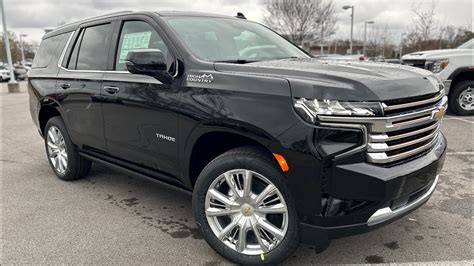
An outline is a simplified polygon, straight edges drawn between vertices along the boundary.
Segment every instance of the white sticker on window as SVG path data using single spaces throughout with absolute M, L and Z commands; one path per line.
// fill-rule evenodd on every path
M 124 63 L 127 55 L 130 51 L 138 49 L 149 48 L 149 45 L 152 32 L 151 31 L 147 31 L 145 32 L 137 32 L 124 34 L 124 35 L 120 52 L 119 61 L 119 63 Z

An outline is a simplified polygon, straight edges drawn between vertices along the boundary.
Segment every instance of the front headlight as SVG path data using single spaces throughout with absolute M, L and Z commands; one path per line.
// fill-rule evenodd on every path
M 348 102 L 333 100 L 325 100 L 298 98 L 294 98 L 294 106 L 298 114 L 304 119 L 309 122 L 314 123 L 316 122 L 318 115 L 350 116 L 375 116 L 380 115 L 382 111 L 382 105 L 378 102 Z
M 442 71 L 442 70 L 446 68 L 449 63 L 449 59 L 438 59 L 440 60 L 435 60 L 430 62 L 431 64 L 430 70 L 434 73 L 438 73 Z

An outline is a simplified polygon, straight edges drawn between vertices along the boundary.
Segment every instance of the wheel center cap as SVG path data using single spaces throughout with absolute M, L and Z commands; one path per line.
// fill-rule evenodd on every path
M 241 208 L 241 213 L 245 216 L 251 216 L 253 213 L 253 207 L 247 204 L 244 204 Z

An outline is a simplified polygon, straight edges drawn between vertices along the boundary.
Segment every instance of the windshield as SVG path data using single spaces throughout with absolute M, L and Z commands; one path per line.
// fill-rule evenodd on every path
M 288 58 L 308 58 L 309 56 L 291 43 L 269 29 L 257 23 L 241 19 L 198 17 L 169 17 L 165 19 L 172 29 L 177 33 L 180 38 L 194 55 L 201 59 L 209 61 L 255 61 Z
M 457 48 L 460 49 L 474 49 L 474 39 L 470 39 L 472 40 L 468 41 Z

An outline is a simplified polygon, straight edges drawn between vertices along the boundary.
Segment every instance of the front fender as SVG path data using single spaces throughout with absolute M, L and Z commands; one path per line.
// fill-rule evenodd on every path
M 180 145 L 181 149 L 180 154 L 180 161 L 182 176 L 185 176 L 186 181 L 188 181 L 190 176 L 189 168 L 192 158 L 191 158 L 196 144 L 200 141 L 200 139 L 211 134 L 231 134 L 234 136 L 242 138 L 258 144 L 268 149 L 273 146 L 277 146 L 278 140 L 273 136 L 263 129 L 241 121 L 229 119 L 213 119 L 204 121 L 195 126 L 189 133 L 186 139 L 183 141 L 184 145 Z M 190 180 L 188 184 L 191 184 Z

